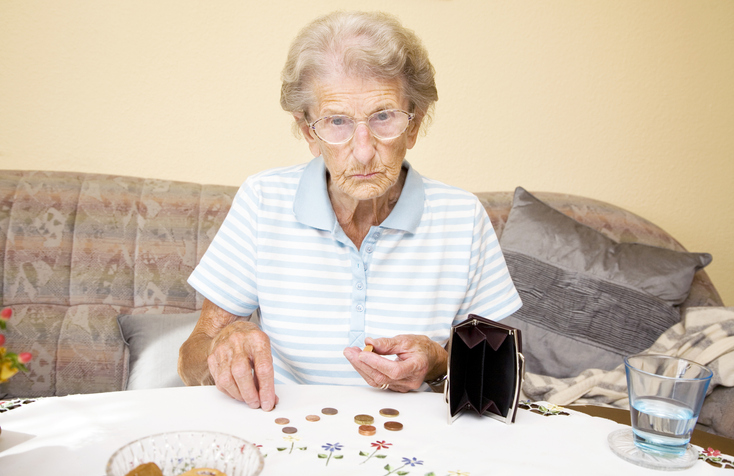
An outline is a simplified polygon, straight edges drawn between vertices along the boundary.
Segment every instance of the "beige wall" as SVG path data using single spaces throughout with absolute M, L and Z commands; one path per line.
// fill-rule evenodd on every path
M 381 9 L 393 12 L 424 39 L 436 67 L 440 98 L 434 124 L 407 157 L 423 174 L 472 191 L 511 190 L 520 184 L 532 191 L 557 191 L 584 195 L 617 204 L 650 219 L 677 237 L 690 250 L 711 252 L 715 258 L 708 270 L 727 304 L 734 306 L 734 2 L 729 0 L 579 0 L 575 1 L 469 0 L 317 0 L 296 2 L 283 0 L 174 0 L 76 1 L 0 0 L 0 168 L 67 170 L 121 174 L 236 185 L 248 175 L 265 168 L 299 163 L 309 159 L 308 149 L 290 133 L 290 117 L 279 108 L 279 73 L 289 41 L 307 20 L 333 9 Z

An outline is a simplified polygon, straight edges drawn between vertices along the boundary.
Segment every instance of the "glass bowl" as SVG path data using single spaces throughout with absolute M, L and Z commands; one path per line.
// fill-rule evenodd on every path
M 177 476 L 186 471 L 196 468 L 212 468 L 223 472 L 228 476 L 258 476 L 263 469 L 264 461 L 258 448 L 245 440 L 228 434 L 204 431 L 179 431 L 151 435 L 131 442 L 117 450 L 108 461 L 106 469 L 107 476 L 123 476 L 139 465 L 150 462 L 156 463 L 165 476 Z

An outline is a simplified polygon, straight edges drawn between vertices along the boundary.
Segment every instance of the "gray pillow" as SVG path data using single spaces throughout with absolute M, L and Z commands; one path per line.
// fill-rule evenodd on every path
M 621 363 L 623 357 L 646 349 L 667 329 L 681 319 L 676 305 L 684 301 L 689 292 L 694 273 L 712 261 L 710 254 L 680 252 L 637 243 L 618 243 L 550 207 L 518 186 L 500 242 L 511 275 L 523 302 L 523 308 L 502 322 L 523 330 L 523 346 L 527 371 L 560 378 L 572 377 L 589 368 L 612 369 Z
M 191 333 L 200 315 L 200 312 L 181 314 L 152 314 L 118 315 L 118 322 L 122 336 L 129 349 L 129 374 L 127 386 L 127 390 L 185 386 L 177 372 L 179 348 Z
M 532 256 L 544 262 L 580 272 L 646 292 L 673 305 L 681 304 L 688 295 L 695 272 L 709 264 L 713 258 L 707 253 L 686 253 L 638 243 L 618 243 L 595 230 L 578 222 L 547 205 L 519 186 L 515 192 L 512 207 L 501 237 L 502 250 L 507 249 Z

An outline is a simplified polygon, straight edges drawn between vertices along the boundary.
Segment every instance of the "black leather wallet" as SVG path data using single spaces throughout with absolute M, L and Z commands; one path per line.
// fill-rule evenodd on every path
M 482 415 L 486 415 L 509 424 L 514 422 L 519 400 L 524 373 L 524 359 L 522 355 L 521 332 L 517 329 L 472 314 L 464 321 L 452 327 L 448 351 L 449 355 L 447 381 L 445 388 L 445 396 L 449 409 L 449 424 L 466 410 L 472 409 Z

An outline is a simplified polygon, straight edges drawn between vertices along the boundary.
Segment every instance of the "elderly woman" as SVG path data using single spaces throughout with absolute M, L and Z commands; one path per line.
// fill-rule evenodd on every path
M 381 13 L 336 13 L 321 17 L 302 30 L 292 44 L 282 76 L 281 106 L 292 114 L 315 159 L 303 165 L 270 170 L 251 176 L 242 186 L 223 225 L 188 281 L 206 298 L 199 321 L 180 351 L 179 372 L 186 385 L 215 384 L 221 391 L 256 408 L 271 410 L 277 402 L 274 383 L 365 385 L 401 392 L 417 389 L 426 382 L 440 388 L 447 371 L 446 345 L 451 327 L 473 313 L 499 321 L 522 305 L 509 275 L 490 220 L 475 195 L 421 176 L 405 159 L 406 152 L 413 147 L 437 97 L 432 66 L 419 39 L 392 17 Z M 247 317 L 259 309 L 259 325 Z M 361 349 L 367 344 L 374 346 L 372 352 Z

